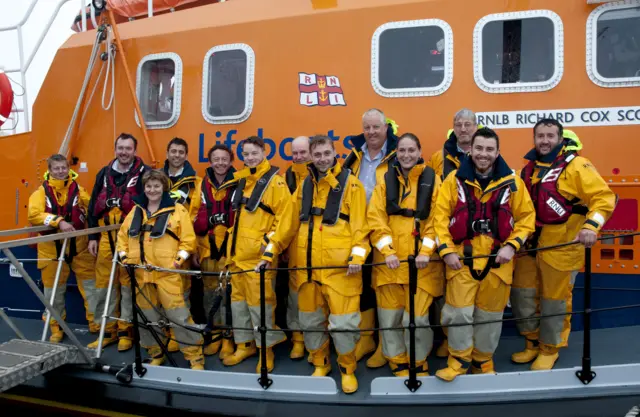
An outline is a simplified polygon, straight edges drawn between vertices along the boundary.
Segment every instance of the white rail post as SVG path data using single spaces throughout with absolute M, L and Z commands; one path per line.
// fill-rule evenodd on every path
M 51 296 L 49 301 L 51 305 L 54 305 L 55 297 L 57 290 L 63 266 L 65 261 L 65 256 L 66 248 L 68 241 L 66 237 L 63 242 L 61 251 L 58 259 L 58 263 L 55 278 Z M 51 311 L 47 310 L 46 318 L 44 326 L 41 340 L 46 341 L 49 326 L 49 322 L 51 318 Z

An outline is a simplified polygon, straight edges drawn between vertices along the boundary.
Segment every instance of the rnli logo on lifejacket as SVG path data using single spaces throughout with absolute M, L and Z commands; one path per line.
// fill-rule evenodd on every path
M 551 197 L 550 196 L 546 202 L 546 203 L 549 207 L 561 217 L 565 215 L 566 211 L 556 200 Z
M 300 72 L 299 78 L 300 104 L 306 106 L 346 106 L 343 91 L 338 77 L 330 75 L 309 74 Z

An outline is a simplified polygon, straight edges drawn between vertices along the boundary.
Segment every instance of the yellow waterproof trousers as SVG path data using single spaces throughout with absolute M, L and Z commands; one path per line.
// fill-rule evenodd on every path
M 344 296 L 327 285 L 321 285 L 315 281 L 305 283 L 300 286 L 298 296 L 299 317 L 300 323 L 304 329 L 339 329 L 358 330 L 360 322 L 360 296 Z M 360 334 L 356 332 L 340 332 L 331 334 L 338 356 L 338 363 L 343 374 L 354 374 L 356 367 L 355 347 Z M 329 336 L 323 332 L 304 332 L 304 340 L 306 348 L 311 352 L 314 366 L 326 366 L 329 362 Z

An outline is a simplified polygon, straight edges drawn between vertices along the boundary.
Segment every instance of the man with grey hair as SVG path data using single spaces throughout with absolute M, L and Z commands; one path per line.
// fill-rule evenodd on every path
M 463 108 L 456 113 L 453 120 L 453 128 L 448 131 L 446 140 L 442 149 L 435 152 L 429 160 L 428 165 L 435 170 L 436 174 L 440 175 L 443 181 L 448 175 L 448 174 L 459 167 L 463 156 L 470 152 L 472 137 L 478 128 L 476 114 L 469 109 Z
M 301 328 L 298 316 L 298 291 L 299 287 L 297 279 L 297 275 L 305 271 L 288 270 L 290 271 L 282 271 L 278 278 L 282 277 L 286 277 L 288 284 L 288 295 L 283 294 L 283 298 L 287 296 L 286 307 L 286 322 L 287 328 L 292 329 L 291 338 L 293 345 L 290 355 L 290 359 L 303 359 L 305 352 L 303 332 L 296 330 Z M 298 187 L 309 174 L 310 150 L 310 139 L 306 136 L 299 136 L 294 139 L 291 144 L 291 150 L 293 162 L 289 168 L 285 171 L 285 180 L 290 193 L 293 195 Z M 284 252 L 280 258 L 281 268 L 294 268 L 298 266 L 295 247 Z
M 431 157 L 427 165 L 431 167 L 443 180 L 453 171 L 458 169 L 464 156 L 470 152 L 471 148 L 472 138 L 478 128 L 476 114 L 467 108 L 463 108 L 454 115 L 453 122 L 453 129 L 449 129 L 447 133 L 447 138 L 442 149 L 435 152 Z M 436 323 L 440 323 L 441 311 L 445 303 L 444 295 L 435 299 L 433 304 L 434 312 L 433 316 Z M 448 356 L 447 328 L 442 328 L 444 341 L 436 351 L 436 356 L 444 358 Z
M 365 188 L 367 205 L 370 200 L 377 181 L 376 176 L 385 174 L 388 166 L 388 162 L 395 157 L 398 138 L 395 122 L 387 119 L 381 110 L 373 108 L 366 111 L 362 117 L 363 133 L 356 136 L 351 136 L 350 141 L 352 149 L 342 166 L 347 169 L 361 181 Z M 361 318 L 360 329 L 374 328 L 376 306 L 375 293 L 371 285 L 372 268 L 364 265 L 362 274 L 363 280 L 363 292 L 360 300 Z M 376 350 L 376 345 L 373 335 L 373 331 L 363 331 L 360 336 L 356 349 L 356 357 L 358 361 L 369 353 L 376 351 L 367 362 L 367 367 L 376 368 L 384 366 L 387 362 L 382 353 L 381 345 Z M 373 259 L 371 250 L 364 264 L 371 264 Z

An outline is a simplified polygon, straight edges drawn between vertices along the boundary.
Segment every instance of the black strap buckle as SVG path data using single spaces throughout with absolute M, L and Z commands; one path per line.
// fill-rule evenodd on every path
M 316 207 L 312 207 L 310 213 L 310 215 L 315 216 L 319 216 L 323 215 L 324 211 L 324 209 Z
M 471 226 L 474 233 L 486 234 L 490 234 L 491 232 L 491 220 L 489 219 L 482 219 L 480 220 L 476 220 L 472 222 Z
M 120 207 L 121 203 L 121 199 L 119 198 L 110 198 L 106 200 L 106 207 L 111 208 L 116 207 Z
M 222 225 L 226 224 L 227 220 L 227 214 L 225 213 L 217 213 L 211 216 L 210 215 L 209 221 L 210 225 L 214 226 L 223 224 Z

